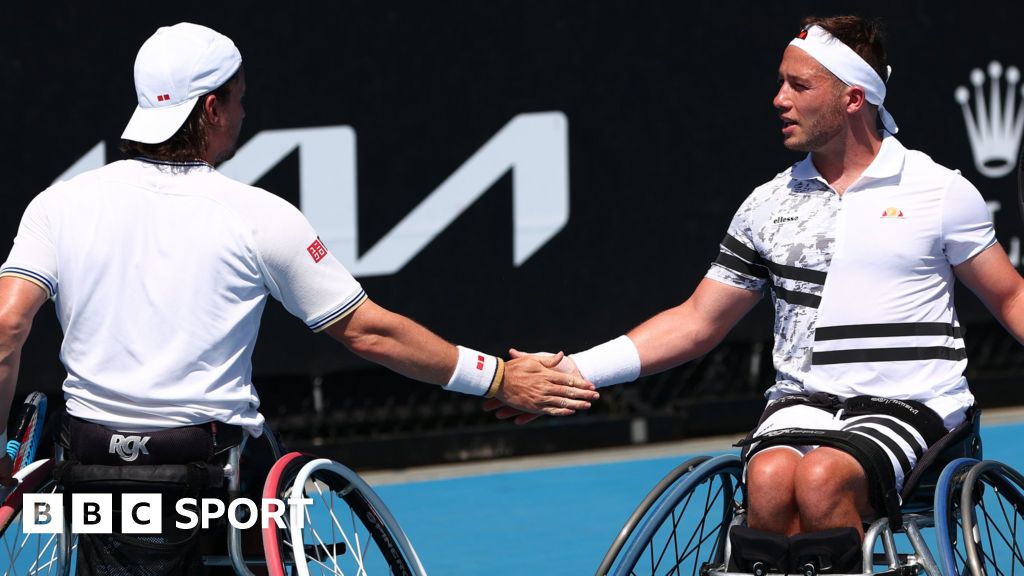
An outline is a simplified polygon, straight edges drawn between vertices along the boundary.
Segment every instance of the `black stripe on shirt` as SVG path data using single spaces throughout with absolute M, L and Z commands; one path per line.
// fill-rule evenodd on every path
M 755 251 L 731 235 L 727 234 L 720 244 L 744 260 L 753 264 L 766 266 L 773 273 L 781 278 L 818 284 L 823 285 L 827 276 L 826 272 L 777 263 L 764 259 Z
M 804 306 L 810 308 L 819 308 L 821 297 L 816 295 L 800 292 L 788 290 L 774 284 L 772 288 L 777 298 L 785 301 L 791 304 Z
M 922 322 L 918 323 L 898 323 L 827 326 L 817 327 L 815 331 L 815 340 L 819 341 L 843 339 L 881 337 L 930 336 L 950 336 L 954 338 L 962 338 L 962 331 L 959 326 L 938 322 Z
M 766 261 L 765 264 L 771 272 L 782 278 L 791 280 L 800 281 L 822 285 L 824 284 L 827 276 L 826 272 L 776 263 L 771 261 Z
M 742 259 L 725 252 L 720 252 L 715 262 L 732 271 L 743 274 L 763 279 L 767 279 L 769 275 L 768 269 L 761 265 L 757 264 L 750 264 Z
M 828 351 L 812 351 L 812 365 L 825 365 L 846 363 L 929 360 L 939 360 L 960 361 L 967 358 L 966 349 L 937 346 L 931 347 L 908 347 L 859 349 Z
M 727 233 L 721 243 L 721 245 L 748 262 L 755 264 L 762 264 L 763 260 L 759 254 L 753 249 L 744 244 L 739 240 Z

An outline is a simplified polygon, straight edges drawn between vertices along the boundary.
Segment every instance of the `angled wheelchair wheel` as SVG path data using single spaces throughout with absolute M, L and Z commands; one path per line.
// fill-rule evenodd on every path
M 598 569 L 597 574 L 602 576 L 608 574 L 623 547 L 633 534 L 637 526 L 643 519 L 648 512 L 672 485 L 681 477 L 692 472 L 696 467 L 710 459 L 710 456 L 700 456 L 688 460 L 676 467 L 660 480 L 635 509 L 621 529 L 606 553 Z
M 290 507 L 283 518 L 285 526 L 281 528 L 272 523 L 262 532 L 270 576 L 283 576 L 290 573 L 298 576 L 356 574 L 368 576 L 385 575 L 424 575 L 425 571 L 409 540 L 388 509 L 372 489 L 353 471 L 334 461 L 291 452 L 281 458 L 272 469 L 264 488 L 264 498 L 293 499 L 308 499 L 312 502 L 302 507 L 296 516 Z
M 1024 573 L 1024 476 L 1000 462 L 984 461 L 973 467 L 965 477 L 961 494 L 960 511 L 968 562 L 971 572 L 976 576 Z
M 980 461 L 972 458 L 960 458 L 952 461 L 944 467 L 936 484 L 933 509 L 936 537 L 936 561 L 945 576 L 958 576 L 970 574 L 966 544 L 961 525 L 961 490 L 967 473 Z
M 618 560 L 612 559 L 598 574 L 635 575 L 671 574 L 676 575 L 699 575 L 709 566 L 724 566 L 727 529 L 743 506 L 742 462 L 738 456 L 726 455 L 708 459 L 689 469 L 674 470 L 675 478 L 660 496 L 655 496 L 656 488 L 641 506 L 647 504 L 648 508 L 636 523 L 631 535 L 626 536 L 623 548 Z
M 24 495 L 32 493 L 52 493 L 56 491 L 56 483 L 53 477 L 53 461 L 46 459 L 37 461 L 23 468 L 14 476 L 20 483 L 6 495 L 0 508 L 0 573 L 4 576 L 66 576 L 70 571 L 73 548 L 68 532 L 62 529 L 58 534 L 25 533 L 23 513 Z M 62 524 L 64 519 L 55 519 Z

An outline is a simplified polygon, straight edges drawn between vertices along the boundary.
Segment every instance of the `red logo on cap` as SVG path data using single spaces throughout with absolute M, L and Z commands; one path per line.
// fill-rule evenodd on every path
M 170 95 L 168 94 L 162 94 L 157 96 L 157 101 L 160 102 L 166 101 L 170 100 Z
M 476 367 L 477 370 L 483 370 L 484 366 L 485 359 L 483 355 L 478 355 L 478 357 Z
M 314 242 L 307 247 L 307 251 L 316 263 L 318 263 L 326 256 L 328 251 L 318 237 Z
M 803 29 L 798 33 L 797 38 L 800 39 L 806 39 L 808 33 L 806 29 Z

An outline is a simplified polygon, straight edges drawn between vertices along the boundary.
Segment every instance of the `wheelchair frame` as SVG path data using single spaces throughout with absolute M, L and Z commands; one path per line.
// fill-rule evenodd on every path
M 365 532 L 367 548 L 381 530 L 395 543 L 397 551 L 389 549 L 388 554 L 402 554 L 400 566 L 385 557 L 389 573 L 417 575 L 424 575 L 425 571 L 414 549 L 394 517 L 374 491 L 353 471 L 334 461 L 294 453 L 286 455 L 306 465 L 297 474 L 286 478 L 288 491 L 304 493 L 311 486 L 328 490 L 334 503 L 335 493 L 347 503 L 357 497 L 363 508 L 355 514 Z M 7 531 L 17 524 L 12 519 L 21 513 L 22 496 L 44 486 L 53 486 L 55 464 L 64 460 L 64 450 L 57 444 L 53 460 L 39 460 L 15 475 L 24 483 L 8 495 L 0 509 L 0 540 L 7 541 Z M 266 566 L 271 576 L 276 572 L 269 566 L 267 556 L 244 555 L 243 530 L 228 521 L 226 535 L 227 555 L 202 555 L 203 567 L 228 567 L 241 576 L 253 576 L 250 566 Z M 74 551 L 74 535 L 70 533 L 65 519 L 61 532 L 46 542 L 45 549 L 55 545 L 48 562 L 36 561 L 29 570 L 32 575 L 44 568 L 47 574 L 69 575 Z M 307 522 L 311 522 L 308 512 L 302 526 L 289 524 L 287 529 L 271 528 L 276 531 L 288 532 L 282 543 L 291 553 L 278 554 L 284 566 L 292 567 L 294 574 L 310 574 L 305 561 L 296 563 L 295 552 L 299 548 L 308 560 L 310 544 L 302 545 L 302 532 Z M 224 478 L 229 502 L 241 496 L 241 456 L 251 437 L 246 433 L 239 444 L 230 449 L 224 469 Z M 265 425 L 263 435 L 274 461 L 281 461 L 286 457 L 275 437 Z M 328 546 L 345 554 L 345 545 L 334 542 L 326 545 L 321 540 L 319 546 L 322 550 L 313 551 L 318 556 L 331 553 Z M 7 561 L 12 565 L 4 573 L 23 576 L 21 572 L 13 572 L 15 559 L 9 546 Z M 334 570 L 340 570 L 336 558 L 332 558 Z M 366 574 L 360 557 L 359 573 Z M 23 545 L 28 539 L 22 538 L 20 530 L 17 535 Z M 298 538 L 298 545 L 294 545 L 288 538 Z
M 956 451 L 973 450 L 980 458 L 980 445 L 976 431 L 979 421 L 973 420 L 965 429 L 973 429 L 940 446 L 930 464 L 943 466 L 934 485 L 911 485 L 904 495 L 906 501 L 901 510 L 902 529 L 894 531 L 887 517 L 879 518 L 866 527 L 862 544 L 864 574 L 887 574 L 907 576 L 924 572 L 932 576 L 957 576 L 969 573 L 979 576 L 997 561 L 996 554 L 984 548 L 999 549 L 1017 566 L 1024 566 L 1024 476 L 1001 463 L 969 457 L 956 457 Z M 598 568 L 598 576 L 649 573 L 636 569 L 641 557 L 650 561 L 650 573 L 682 575 L 690 572 L 704 576 L 739 576 L 726 570 L 732 553 L 727 531 L 734 525 L 745 522 L 745 487 L 742 482 L 743 464 L 736 454 L 713 457 L 703 456 L 688 460 L 671 471 L 644 498 L 617 535 Z M 696 502 L 698 522 L 688 540 L 687 512 L 691 502 Z M 1003 520 L 1013 533 L 1008 537 L 985 523 Z M 895 535 L 904 534 L 913 550 L 909 552 L 898 551 Z M 702 545 L 713 538 L 706 561 L 691 556 L 703 552 Z M 934 527 L 936 546 L 931 548 L 923 530 Z M 934 487 L 930 500 L 911 496 L 923 487 L 923 494 Z M 985 509 L 989 497 L 998 500 L 998 504 Z M 915 483 L 924 475 L 923 471 L 914 475 Z M 706 525 L 712 525 L 711 534 L 705 535 Z M 703 497 L 704 511 L 698 508 Z M 1021 533 L 1017 535 L 1018 519 Z

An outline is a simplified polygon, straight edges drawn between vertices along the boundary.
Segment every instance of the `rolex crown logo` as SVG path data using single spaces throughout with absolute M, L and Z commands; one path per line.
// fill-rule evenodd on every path
M 971 72 L 970 81 L 973 86 L 974 98 L 973 112 L 971 104 L 971 92 L 966 86 L 958 86 L 954 93 L 954 98 L 961 105 L 976 168 L 983 175 L 992 178 L 998 178 L 1007 175 L 1014 169 L 1024 127 L 1024 109 L 1016 103 L 1021 75 L 1019 69 L 1011 66 L 1005 70 L 1006 87 L 1004 100 L 1001 94 L 1001 81 L 1004 71 L 1000 62 L 994 61 L 987 66 L 988 86 L 987 99 L 984 90 L 986 73 L 977 68 Z

